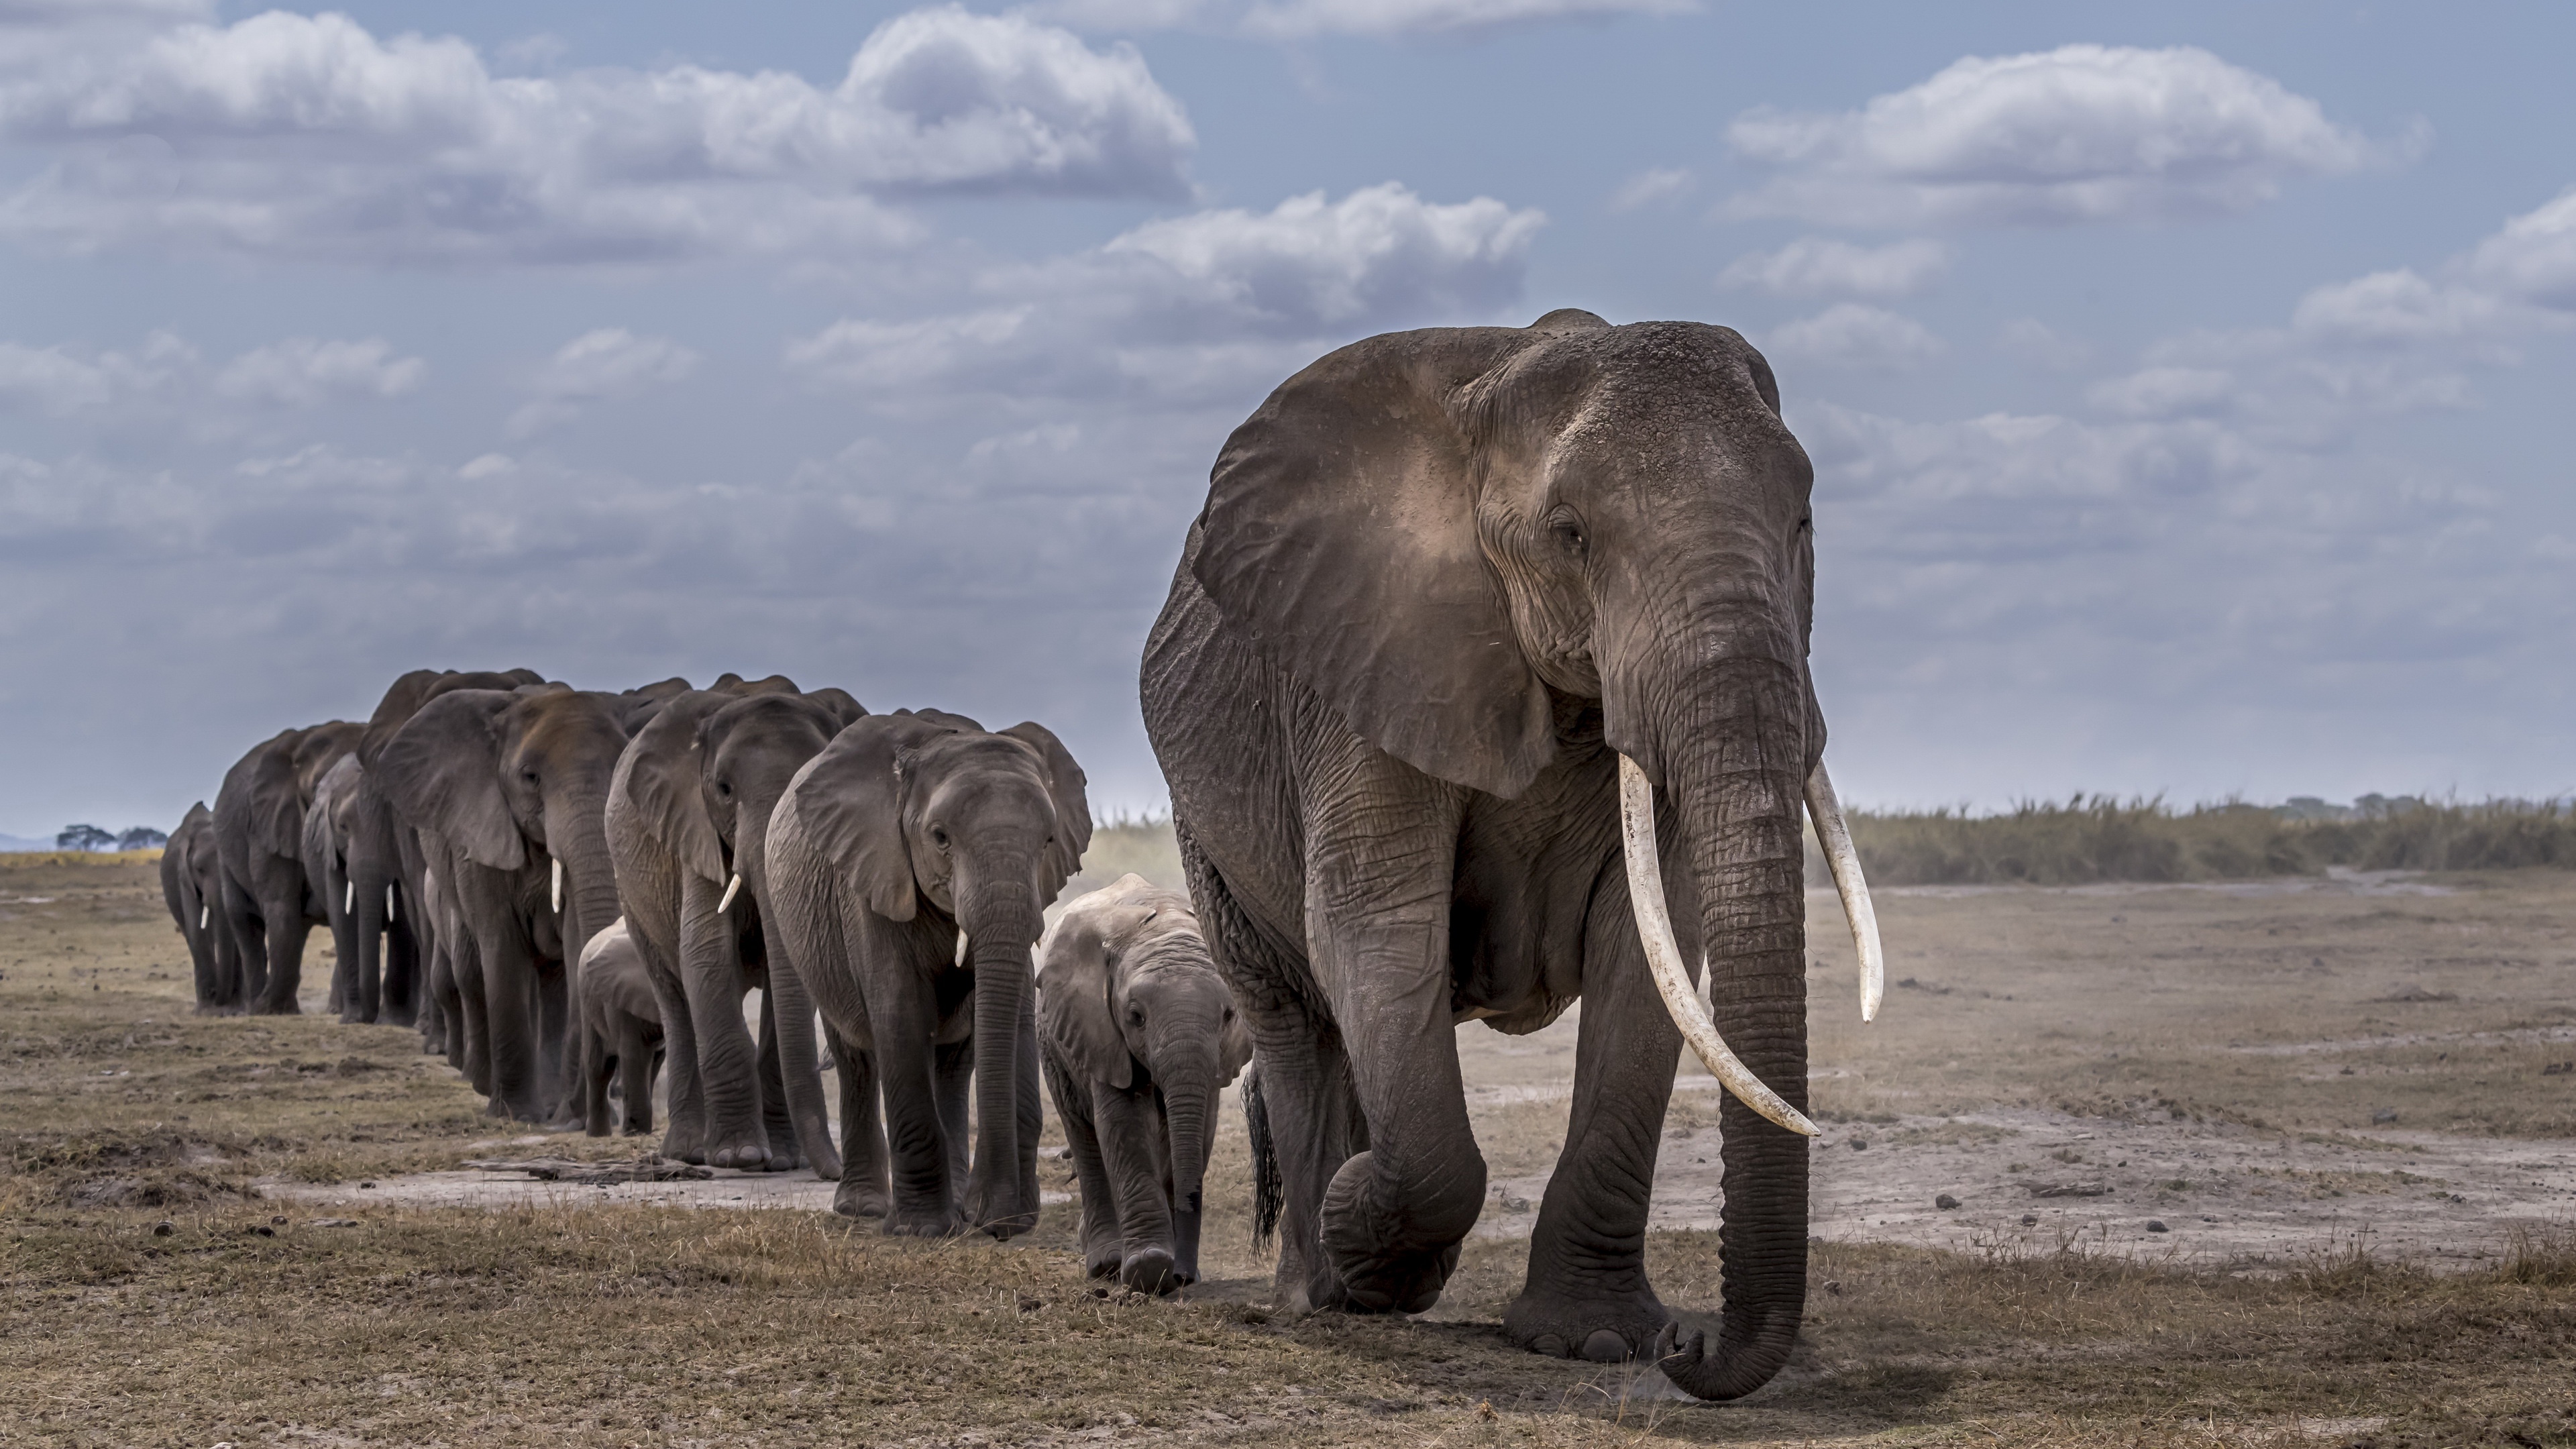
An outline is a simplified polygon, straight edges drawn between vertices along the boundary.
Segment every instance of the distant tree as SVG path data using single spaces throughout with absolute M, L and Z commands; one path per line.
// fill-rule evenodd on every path
M 147 826 L 136 826 L 125 831 L 116 838 L 115 847 L 122 852 L 166 846 L 168 839 L 167 833 Z
M 118 837 L 94 825 L 88 824 L 72 824 L 57 834 L 56 840 L 57 848 L 67 850 L 93 851 L 114 846 Z

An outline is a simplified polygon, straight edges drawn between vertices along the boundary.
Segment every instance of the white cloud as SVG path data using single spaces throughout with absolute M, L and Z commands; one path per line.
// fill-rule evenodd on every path
M 2079 367 L 2090 359 L 2093 349 L 2081 339 L 2062 333 L 2035 318 L 2021 317 L 2007 322 L 1998 331 L 1996 341 L 1998 347 L 2011 357 L 2030 366 L 2065 370 Z
M 531 386 L 534 398 L 513 413 L 507 424 L 508 435 L 519 439 L 578 417 L 587 404 L 630 397 L 649 389 L 679 383 L 694 373 L 702 359 L 696 352 L 670 339 L 637 335 L 623 328 L 602 328 L 585 333 L 564 344 L 537 373 Z
M 154 332 L 134 351 L 109 350 L 89 352 L 61 345 L 37 348 L 14 342 L 0 342 L 0 403 L 35 410 L 54 417 L 104 416 L 118 409 L 140 405 L 156 409 L 200 371 L 203 361 L 194 346 L 167 332 Z
M 1921 366 L 1940 357 L 1948 350 L 1940 339 L 1913 319 L 1874 307 L 1849 302 L 1836 304 L 1813 316 L 1787 323 L 1771 331 L 1763 342 L 1763 351 L 1779 358 L 1821 366 L 1873 370 L 1902 370 Z
M 1907 296 L 1921 291 L 1949 267 L 1949 251 L 1938 241 L 1916 238 L 1872 248 L 1826 238 L 1806 237 L 1773 252 L 1748 254 L 1731 263 L 1719 276 L 1720 285 L 1758 289 L 1791 296 L 1852 296 L 1887 298 Z
M 2209 414 L 2220 410 L 2234 397 L 2236 381 L 2227 371 L 2209 368 L 2151 367 L 2123 377 L 2104 381 L 2091 389 L 2087 397 L 2097 408 L 2126 418 L 2163 419 Z
M 2486 290 L 2540 307 L 2576 312 L 2576 188 L 2532 212 L 2510 219 L 2497 234 L 2480 243 L 2462 268 L 2468 278 Z
M 395 398 L 417 389 L 427 368 L 421 358 L 397 358 L 384 340 L 343 341 L 298 337 L 257 349 L 232 360 L 212 381 L 216 395 L 232 400 L 288 407 L 308 407 L 339 397 Z
M 1688 169 L 1659 167 L 1646 169 L 1627 180 L 1611 195 L 1610 204 L 1614 211 L 1627 211 L 1685 194 L 1694 187 L 1695 178 Z
M 1276 380 L 1334 342 L 1394 327 L 1431 322 L 1488 320 L 1519 296 L 1527 248 L 1545 217 L 1489 198 L 1441 205 L 1390 182 L 1329 202 L 1321 192 L 1292 198 L 1269 211 L 1215 210 L 1144 224 L 1087 253 L 1033 266 L 997 269 L 977 284 L 992 306 L 912 320 L 848 319 L 787 345 L 788 367 L 819 383 L 923 403 L 1005 394 L 1023 406 L 1036 398 L 1131 393 L 1157 407 L 1190 406 L 1215 395 L 1231 398 L 1248 377 Z
M 1558 21 L 1599 21 L 1625 16 L 1665 16 L 1698 12 L 1698 0 L 1247 0 L 1042 0 L 1022 12 L 1037 18 L 1091 30 L 1133 32 L 1162 29 L 1233 31 L 1264 39 L 1294 41 L 1336 34 L 1384 38 L 1469 32 Z
M 953 5 L 913 11 L 877 27 L 828 91 L 784 72 L 584 70 L 546 78 L 496 78 L 465 41 L 409 35 L 381 40 L 345 15 L 267 12 L 226 27 L 184 23 L 123 47 L 86 46 L 17 70 L 0 89 L 0 139 L 58 152 L 58 161 L 0 205 L 0 231 L 67 250 L 188 245 L 268 255 L 402 263 L 642 263 L 731 254 L 813 254 L 889 244 L 913 231 L 882 199 L 942 191 L 1135 196 L 1184 195 L 1183 165 L 1195 142 L 1187 117 L 1130 46 L 1093 50 L 1070 33 L 1014 16 L 977 16 Z
M 2203 50 L 2070 45 L 2050 52 L 1959 60 L 1918 86 L 1874 98 L 1859 110 L 1827 114 L 1750 111 L 1728 128 L 1727 141 L 1739 156 L 1784 174 L 1730 203 L 1736 215 L 1795 217 L 1831 225 L 1910 226 L 1937 224 L 2027 225 L 2168 219 L 2239 212 L 2269 200 L 2289 178 L 2353 171 L 2387 154 L 2361 135 L 2327 120 L 2316 102 Z

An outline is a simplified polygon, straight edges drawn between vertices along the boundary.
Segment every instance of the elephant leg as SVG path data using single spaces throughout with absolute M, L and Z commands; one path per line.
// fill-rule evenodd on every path
M 397 915 L 381 931 L 380 1020 L 397 1025 L 416 1025 L 422 1012 L 420 943 L 409 923 Z M 375 938 L 362 932 L 361 947 L 363 952 Z
M 452 1046 L 452 1059 L 476 1091 L 488 1097 L 492 1089 L 488 1011 L 480 949 L 469 934 L 460 929 L 452 933 L 447 952 L 449 979 L 454 990 L 457 1019 L 462 1027 L 461 1039 Z
M 943 1134 L 948 1176 L 961 1214 L 969 1181 L 972 1090 L 974 1062 L 974 1045 L 971 1035 L 966 1041 L 936 1046 L 937 1110 Z
M 1152 1294 L 1166 1293 L 1181 1286 L 1160 1152 L 1163 1122 L 1151 1088 L 1122 1092 L 1104 1082 L 1091 1085 L 1092 1113 L 1109 1187 L 1114 1193 L 1122 1236 L 1120 1279 L 1132 1290 Z
M 842 1168 L 833 1211 L 852 1217 L 883 1217 L 888 1211 L 886 1146 L 880 1116 L 874 1054 L 856 1047 L 827 1025 L 824 1032 L 835 1064 L 841 1120 Z
M 1282 1310 L 1298 1313 L 1341 1308 L 1346 1301 L 1341 1280 L 1325 1259 L 1320 1239 L 1320 1212 L 1326 1187 L 1344 1160 L 1367 1148 L 1369 1140 L 1338 1032 L 1292 984 L 1303 968 L 1251 919 L 1197 847 L 1184 821 L 1177 821 L 1175 833 L 1212 957 L 1226 977 L 1256 1048 L 1267 1115 L 1269 1149 L 1278 1169 L 1280 1256 L 1274 1279 L 1275 1300 Z
M 914 978 L 872 985 L 867 1002 L 877 1070 L 883 1086 L 893 1201 L 884 1223 L 887 1233 L 936 1236 L 955 1234 L 964 1224 L 957 1197 L 964 1179 L 962 1148 L 952 1152 L 952 1144 L 965 1142 L 962 1119 L 952 1129 L 946 1121 L 953 1049 L 932 1044 L 936 1015 L 927 984 Z
M 571 969 L 567 962 L 538 955 L 531 957 L 536 1075 L 531 1096 L 539 1120 L 558 1127 L 580 1126 L 578 1086 L 583 1070 L 583 1036 L 572 997 Z
M 632 1016 L 621 1016 L 616 1051 L 622 1094 L 622 1125 L 625 1135 L 648 1136 L 653 1130 L 652 1090 L 654 1051 L 647 1037 L 646 1023 Z
M 587 1025 L 582 1029 L 582 1074 L 580 1104 L 585 1136 L 604 1137 L 612 1135 L 609 1088 L 618 1060 L 609 1044 L 598 1030 Z
M 761 1084 L 762 1127 L 769 1147 L 768 1170 L 785 1171 L 804 1166 L 794 1124 L 788 1108 L 778 1037 L 774 990 L 762 990 L 757 1058 Z
M 705 1111 L 698 1066 L 699 1056 L 694 1024 L 679 980 L 655 969 L 649 975 L 663 1023 L 664 1076 L 667 1120 L 660 1154 L 677 1161 L 703 1165 L 707 1161 L 704 1146 Z
M 732 921 L 716 909 L 721 897 L 714 885 L 690 873 L 684 878 L 680 914 L 680 966 L 698 1053 L 699 1087 L 706 1112 L 703 1143 L 706 1161 L 715 1166 L 757 1170 L 765 1168 L 770 1152 L 763 1119 L 757 1043 L 744 1022 L 742 968 Z
M 1081 1212 L 1078 1238 L 1084 1257 L 1087 1276 L 1098 1279 L 1118 1273 L 1123 1261 L 1124 1235 L 1118 1212 L 1118 1198 L 1107 1171 L 1092 1114 L 1091 1087 L 1050 1058 L 1043 1064 L 1048 1090 L 1056 1105 L 1079 1188 Z
M 1525 1287 L 1505 1312 L 1505 1332 L 1511 1340 L 1536 1352 L 1614 1362 L 1648 1352 L 1668 1316 L 1647 1280 L 1643 1257 L 1652 1183 L 1680 1039 L 1647 970 L 1626 891 L 1607 875 L 1591 902 L 1583 943 L 1583 1007 L 1578 1028 L 1576 1072 L 1566 1142 L 1546 1190 L 1531 1242 Z
M 234 943 L 235 973 L 226 1004 L 231 1011 L 248 1012 L 265 989 L 267 942 L 263 924 L 249 896 L 228 874 L 223 884 L 223 917 Z

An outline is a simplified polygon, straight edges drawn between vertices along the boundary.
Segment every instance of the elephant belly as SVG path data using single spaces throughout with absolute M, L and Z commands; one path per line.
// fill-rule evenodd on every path
M 1571 732 L 1561 722 L 1559 758 L 1516 800 L 1476 795 L 1462 824 L 1450 925 L 1450 958 L 1454 1011 L 1461 1020 L 1476 1017 L 1510 1034 L 1537 1030 L 1552 1021 L 1582 992 L 1582 942 L 1591 902 L 1603 873 L 1620 869 L 1612 758 L 1599 747 L 1598 712 L 1589 712 L 1589 737 L 1580 731 L 1586 715 L 1577 712 Z

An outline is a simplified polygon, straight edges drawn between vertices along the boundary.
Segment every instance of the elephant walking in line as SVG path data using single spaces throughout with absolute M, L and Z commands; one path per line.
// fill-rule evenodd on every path
M 566 1052 L 580 1005 L 568 969 L 573 950 L 622 914 L 602 818 L 614 765 L 625 747 L 635 700 L 561 685 L 525 686 L 515 690 L 456 688 L 430 698 L 387 740 L 372 771 L 395 810 L 418 831 L 427 871 L 436 872 L 454 930 L 438 932 L 455 979 L 470 1061 L 492 1114 L 541 1123 L 578 1112 L 578 1054 Z M 472 1064 L 470 1045 L 479 1041 L 482 1061 Z
M 224 1003 L 237 999 L 239 964 L 228 932 L 219 929 L 214 914 L 220 900 L 220 866 L 211 810 L 201 801 L 192 806 L 167 841 L 159 867 L 165 901 L 190 952 L 197 1012 L 203 1014 L 224 1009 Z
M 785 959 L 770 974 L 780 1020 L 800 1020 L 816 1007 L 844 1045 L 869 1055 L 881 1087 L 893 1184 L 885 1231 L 939 1236 L 972 1225 L 1003 1239 L 1036 1226 L 1039 1204 L 1034 1161 L 1042 1121 L 1031 962 L 1047 908 L 1078 867 L 1092 830 L 1083 773 L 1052 732 L 1028 722 L 994 734 L 960 715 L 905 712 L 868 716 L 849 725 L 796 774 L 770 821 L 764 851 Z M 810 1037 L 780 1034 L 784 1070 L 810 1071 Z M 845 1170 L 839 1210 L 848 1211 L 853 1174 Z M 968 1162 L 970 1080 L 976 1141 Z M 863 1150 L 845 1137 L 844 1165 Z
M 255 747 L 226 773 L 213 812 L 222 884 L 218 916 L 242 965 L 238 993 L 220 1004 L 259 1014 L 296 1014 L 303 951 L 311 926 L 329 924 L 321 903 L 311 889 L 304 866 L 304 821 L 322 777 L 354 746 L 363 726 L 338 721 L 286 731 Z
M 301 851 L 309 892 L 322 909 L 334 943 L 334 966 L 325 1008 L 344 1021 L 359 1020 L 352 1003 L 356 958 L 353 888 L 348 878 L 342 837 L 360 769 L 354 750 L 339 757 L 322 777 L 304 816 Z
M 398 815 L 373 772 L 386 745 L 420 707 L 438 694 L 466 688 L 510 689 L 544 682 L 534 671 L 464 672 L 423 670 L 409 671 L 389 686 L 355 747 L 360 769 L 336 832 L 344 864 L 344 903 L 356 949 L 343 1010 L 345 1019 L 419 1025 L 427 1053 L 447 1055 L 452 1064 L 465 1068 L 468 1049 L 462 1023 L 443 1014 L 430 980 L 433 945 L 421 896 L 426 859 L 412 823 Z
M 606 805 L 606 829 L 628 927 L 669 1038 L 667 1157 L 728 1167 L 781 1170 L 808 1163 L 827 1180 L 842 1174 L 816 1070 L 787 1072 L 778 1042 L 783 1034 L 808 1038 L 800 1056 L 812 1063 L 812 1013 L 782 1018 L 775 990 L 763 990 L 759 1040 L 745 1027 L 742 1000 L 749 990 L 771 986 L 781 958 L 763 843 L 771 814 L 793 775 L 864 709 L 842 690 L 802 694 L 784 677 L 747 683 L 729 674 L 709 689 L 673 695 L 635 735 L 616 765 Z M 837 1051 L 845 1121 L 864 1121 L 859 1140 L 875 1144 L 875 1091 L 863 1057 Z M 863 1158 L 859 1195 L 883 1175 L 876 1156 Z M 882 1189 L 874 1190 L 871 1205 L 882 1212 Z
M 1815 816 L 1862 947 L 1865 1015 L 1877 1005 L 1875 928 L 1822 763 L 1826 732 L 1807 665 L 1814 583 L 1809 459 L 1785 426 L 1768 363 L 1731 329 L 1672 321 L 1619 326 L 1571 309 L 1520 328 L 1435 329 L 1369 338 L 1327 355 L 1282 385 L 1226 442 L 1142 663 L 1144 719 L 1170 786 L 1184 864 L 1209 942 L 1250 1028 L 1282 1196 L 1282 1306 L 1418 1313 L 1436 1301 L 1485 1198 L 1486 1172 L 1465 1112 L 1454 1029 L 1467 1021 L 1528 1033 L 1583 997 L 1570 1121 L 1504 1332 L 1530 1350 L 1604 1360 L 1650 1356 L 1696 1397 L 1735 1398 L 1769 1381 L 1789 1356 L 1802 1318 L 1808 1225 L 1802 803 Z M 1659 1138 L 1680 1047 L 1686 1038 L 1724 1083 L 1723 1309 L 1714 1335 L 1675 1328 L 1647 1279 L 1642 1252 Z M 1713 974 L 1710 1020 L 1692 987 L 1701 960 Z
M 1090 1277 L 1117 1276 L 1131 1290 L 1161 1294 L 1197 1281 L 1203 1177 L 1220 1094 L 1251 1056 L 1250 1041 L 1211 958 L 1188 898 L 1131 874 L 1066 906 L 1039 950 L 1039 1039 L 1046 1083 L 1064 1130 L 1082 1194 L 1081 1243 Z
M 613 1076 L 620 1084 L 619 1125 L 627 1136 L 648 1135 L 653 1127 L 652 1088 L 664 1056 L 665 1033 L 655 992 L 623 918 L 595 935 L 582 950 L 577 963 L 582 1018 L 583 1107 L 587 1133 L 594 1136 L 610 1136 L 609 1084 Z

